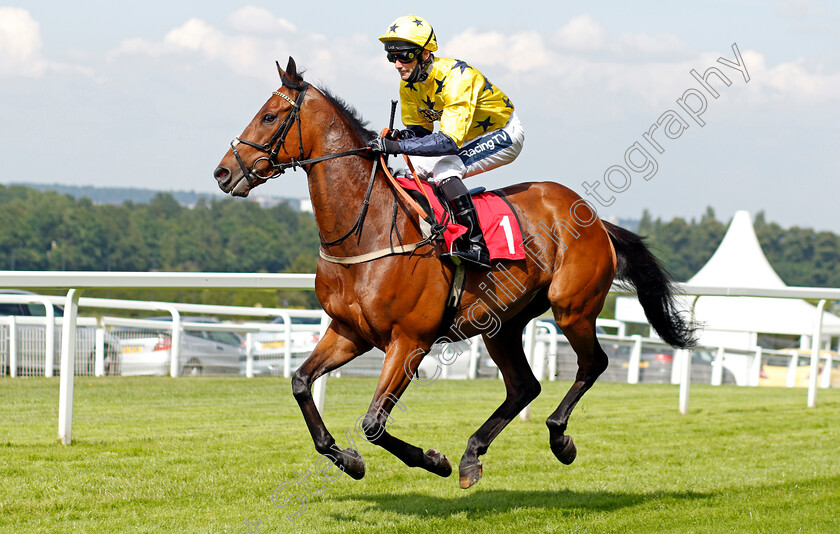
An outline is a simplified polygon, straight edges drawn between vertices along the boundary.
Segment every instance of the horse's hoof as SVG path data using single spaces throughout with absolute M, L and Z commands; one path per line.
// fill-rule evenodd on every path
M 571 436 L 564 436 L 557 440 L 551 440 L 551 450 L 562 464 L 569 465 L 576 459 L 576 447 Z
M 344 472 L 352 478 L 356 480 L 362 479 L 365 475 L 365 464 L 363 459 L 359 453 L 356 450 L 349 448 L 342 450 L 340 454 Z
M 463 489 L 468 489 L 480 480 L 482 476 L 482 464 L 479 460 L 477 463 L 465 466 L 463 465 L 459 466 L 460 482 L 460 487 Z
M 447 457 L 440 452 L 434 449 L 429 449 L 424 455 L 432 462 L 433 466 L 429 471 L 442 477 L 449 477 L 452 472 L 452 467 L 450 462 Z

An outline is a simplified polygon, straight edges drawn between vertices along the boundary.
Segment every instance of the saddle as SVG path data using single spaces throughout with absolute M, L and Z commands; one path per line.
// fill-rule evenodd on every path
M 524 240 L 516 212 L 500 190 L 487 191 L 483 186 L 469 190 L 479 219 L 479 225 L 488 248 L 491 260 L 504 259 L 518 260 L 525 259 L 525 252 L 522 244 Z M 467 228 L 454 222 L 449 204 L 435 185 L 429 182 L 420 182 L 426 191 L 421 192 L 415 181 L 395 175 L 396 182 L 444 228 L 442 234 L 447 246 L 451 246 L 453 241 L 467 232 Z

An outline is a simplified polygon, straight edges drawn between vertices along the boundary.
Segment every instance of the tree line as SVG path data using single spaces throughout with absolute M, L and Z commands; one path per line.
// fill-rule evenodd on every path
M 120 205 L 96 205 L 88 199 L 20 186 L 0 186 L 0 269 L 21 270 L 138 271 L 271 272 L 315 272 L 319 243 L 318 232 L 312 214 L 297 211 L 283 204 L 268 208 L 239 199 L 200 199 L 194 207 L 183 207 L 170 193 L 158 193 L 147 203 L 124 202 Z M 840 288 L 840 237 L 832 233 L 797 227 L 787 228 L 766 221 L 763 211 L 755 216 L 755 231 L 769 261 L 787 285 Z M 686 281 L 702 267 L 720 244 L 729 222 L 718 221 L 711 207 L 698 220 L 677 218 L 668 221 L 654 220 L 646 209 L 637 229 L 678 281 Z M 118 298 L 147 298 L 209 303 L 278 306 L 316 306 L 312 291 L 249 291 L 156 290 L 132 291 L 104 290 L 85 294 Z
M 786 229 L 775 223 L 767 222 L 763 211 L 756 214 L 753 223 L 758 240 L 769 262 L 785 283 L 790 286 L 825 287 L 840 287 L 840 237 L 833 233 L 794 226 Z M 708 261 L 721 242 L 729 223 L 716 220 L 713 208 L 708 208 L 699 220 L 675 218 L 670 221 L 654 220 L 648 211 L 644 211 L 637 232 L 645 236 L 659 259 L 665 264 L 676 280 L 687 281 Z
M 240 199 L 199 200 L 193 208 L 182 207 L 170 193 L 158 193 L 147 203 L 124 202 L 120 205 L 95 205 L 87 198 L 75 199 L 71 196 L 19 186 L 0 187 L 0 269 L 18 270 L 240 272 L 315 272 L 319 242 L 317 227 L 311 214 L 296 211 L 283 204 L 268 208 Z M 89 291 L 85 296 L 108 296 L 114 298 L 149 298 L 219 304 L 261 303 L 266 306 L 316 306 L 313 291 L 249 292 L 185 290 L 132 290 Z

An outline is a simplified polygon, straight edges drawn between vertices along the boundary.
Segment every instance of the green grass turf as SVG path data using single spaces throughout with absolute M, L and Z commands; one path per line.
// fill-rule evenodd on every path
M 684 417 L 677 412 L 678 388 L 670 385 L 597 384 L 578 405 L 568 429 L 579 447 L 576 463 L 564 467 L 550 453 L 544 420 L 559 402 L 569 384 L 544 382 L 542 395 L 532 404 L 532 421 L 513 421 L 484 455 L 484 478 L 469 491 L 458 488 L 457 465 L 469 436 L 492 412 L 505 396 L 501 381 L 439 381 L 424 387 L 412 386 L 403 398 L 404 411 L 394 410 L 392 434 L 418 446 L 443 450 L 456 468 L 448 480 L 404 465 L 388 453 L 355 437 L 367 465 L 367 477 L 357 482 L 342 474 L 328 483 L 308 474 L 315 496 L 294 483 L 319 460 L 286 379 L 265 378 L 77 378 L 72 446 L 57 443 L 58 379 L 0 379 L 0 532 L 263 532 L 740 532 L 840 532 L 840 390 L 820 390 L 817 409 L 806 409 L 806 390 L 692 386 L 692 412 Z M 331 378 L 328 385 L 325 421 L 340 445 L 369 404 L 375 384 L 373 379 Z M 308 496 L 281 510 L 270 500 L 277 487 L 276 502 L 298 493 Z

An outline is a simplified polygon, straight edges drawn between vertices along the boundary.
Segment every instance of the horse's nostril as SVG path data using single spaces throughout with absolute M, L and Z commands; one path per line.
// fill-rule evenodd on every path
M 226 168 L 222 166 L 220 166 L 215 170 L 214 175 L 214 177 L 218 180 L 223 180 L 229 177 L 230 175 L 230 171 Z

